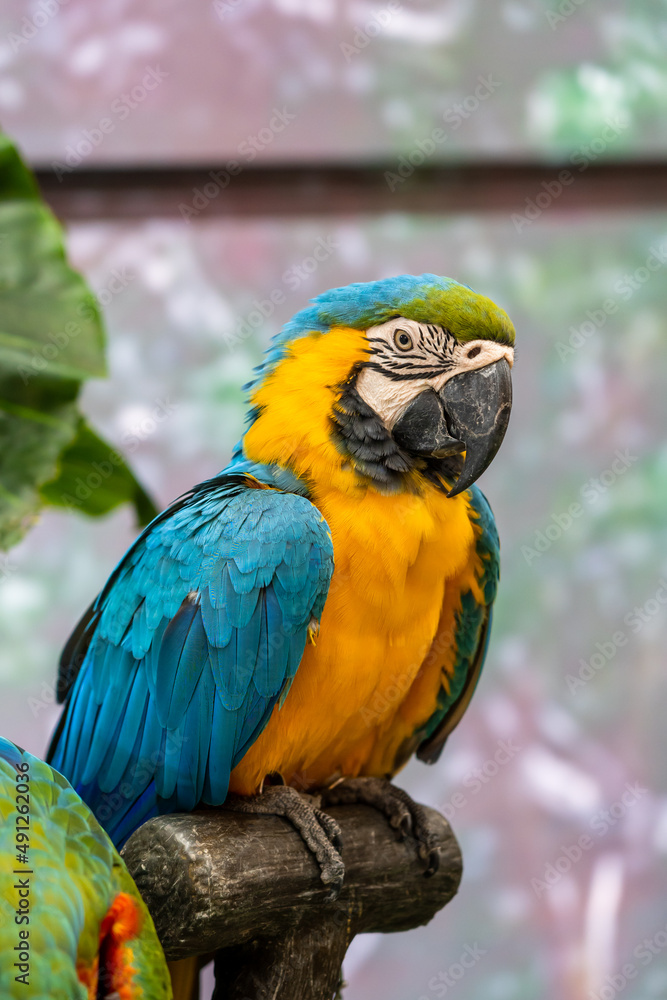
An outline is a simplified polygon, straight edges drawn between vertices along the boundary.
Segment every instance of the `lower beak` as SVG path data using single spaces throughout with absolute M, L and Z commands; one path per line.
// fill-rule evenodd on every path
M 443 457 L 459 454 L 464 451 L 465 445 L 449 433 L 446 417 L 440 397 L 433 388 L 427 388 L 416 396 L 403 413 L 392 429 L 392 434 L 398 445 L 407 451 L 421 455 Z
M 512 398 L 510 366 L 504 358 L 483 368 L 462 373 L 451 378 L 438 394 L 432 389 L 423 390 L 411 403 L 394 426 L 392 432 L 394 438 L 401 447 L 418 454 L 442 458 L 466 452 L 463 467 L 454 487 L 446 495 L 453 497 L 464 491 L 485 471 L 500 447 L 508 425 Z

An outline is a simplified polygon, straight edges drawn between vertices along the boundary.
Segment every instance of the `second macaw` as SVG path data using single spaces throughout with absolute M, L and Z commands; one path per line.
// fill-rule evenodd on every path
M 355 284 L 324 293 L 289 322 L 275 338 L 250 388 L 248 427 L 227 468 L 194 488 L 156 518 L 137 539 L 75 630 L 62 656 L 59 695 L 67 700 L 49 758 L 71 781 L 118 845 L 149 817 L 205 804 L 282 813 L 295 823 L 320 862 L 322 878 L 336 887 L 344 877 L 335 824 L 324 810 L 305 806 L 299 791 L 322 793 L 322 804 L 363 799 L 385 810 L 397 827 L 412 827 L 430 872 L 438 863 L 419 807 L 387 782 L 413 754 L 432 763 L 468 705 L 484 660 L 498 578 L 498 539 L 490 507 L 474 483 L 499 448 L 510 416 L 514 329 L 507 315 L 489 299 L 448 278 L 427 274 Z
M 24 997 L 47 1000 L 173 1000 L 168 969 L 150 914 L 125 865 L 107 835 L 66 779 L 38 758 L 0 736 L 0 999 L 13 1000 Z

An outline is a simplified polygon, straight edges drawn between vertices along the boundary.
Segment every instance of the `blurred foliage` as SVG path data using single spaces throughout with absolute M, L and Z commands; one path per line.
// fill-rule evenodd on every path
M 93 432 L 84 419 L 80 416 L 74 440 L 61 453 L 58 476 L 41 488 L 41 496 L 46 503 L 71 509 L 80 509 L 90 515 L 104 515 L 122 502 L 129 501 L 134 504 L 139 524 L 147 524 L 156 515 L 156 508 L 148 495 L 137 481 L 117 450 L 113 449 Z
M 665 55 L 667 24 L 667 0 L 641 0 L 620 7 L 616 4 L 587 3 L 582 7 L 567 0 L 544 0 L 545 11 L 552 30 L 570 38 L 580 51 L 584 39 L 587 51 L 584 58 L 545 67 L 529 97 L 529 123 L 536 137 L 550 151 L 561 154 L 589 144 L 603 133 L 609 121 L 622 121 L 625 126 L 621 140 L 596 153 L 614 158 L 633 152 L 655 152 L 667 139 L 664 110 L 667 102 L 667 62 Z
M 87 514 L 101 514 L 128 500 L 134 503 L 142 524 L 152 516 L 155 508 L 124 462 L 83 422 L 76 403 L 81 384 L 90 377 L 105 375 L 103 327 L 96 300 L 82 278 L 67 265 L 60 226 L 41 200 L 35 181 L 8 137 L 0 134 L 0 549 L 7 549 L 19 541 L 45 503 L 73 506 Z M 110 469 L 106 477 L 92 465 Z

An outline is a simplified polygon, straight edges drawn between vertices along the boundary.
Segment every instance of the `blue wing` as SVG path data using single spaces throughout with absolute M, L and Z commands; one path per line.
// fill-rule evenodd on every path
M 461 594 L 461 606 L 456 618 L 455 638 L 456 654 L 454 673 L 448 688 L 441 688 L 437 709 L 419 735 L 421 740 L 417 752 L 418 758 L 432 764 L 439 758 L 448 736 L 457 725 L 468 706 L 479 679 L 487 651 L 492 621 L 492 614 L 499 578 L 499 539 L 492 511 L 484 494 L 474 485 L 470 488 L 471 504 L 478 531 L 476 549 L 481 559 L 482 573 L 479 582 L 483 597 L 481 603 L 469 589 Z
M 121 844 L 145 820 L 160 813 L 193 809 L 199 802 L 220 805 L 226 797 L 230 773 L 266 725 L 275 704 L 290 685 L 303 654 L 310 620 L 321 616 L 334 564 L 330 532 L 319 511 L 305 497 L 265 488 L 250 478 L 226 475 L 201 484 L 153 521 L 131 548 L 81 622 L 62 655 L 59 692 L 70 695 L 49 753 L 49 761 L 69 779 L 117 844 Z

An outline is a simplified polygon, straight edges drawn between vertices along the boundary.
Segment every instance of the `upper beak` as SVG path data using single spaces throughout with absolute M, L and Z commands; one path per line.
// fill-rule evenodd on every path
M 454 486 L 446 496 L 453 497 L 464 491 L 485 471 L 500 447 L 508 425 L 512 398 L 510 367 L 506 359 L 502 358 L 482 368 L 461 373 L 451 378 L 438 394 L 432 389 L 423 390 L 411 403 L 394 426 L 392 432 L 396 442 L 407 450 L 437 457 L 451 456 L 466 451 L 462 470 Z
M 454 497 L 472 485 L 487 468 L 495 456 L 502 442 L 509 422 L 512 399 L 512 386 L 509 362 L 502 358 L 483 368 L 459 374 L 448 381 L 439 394 L 445 411 L 450 432 L 463 443 L 465 450 L 465 459 L 463 468 L 456 483 L 447 495 Z

